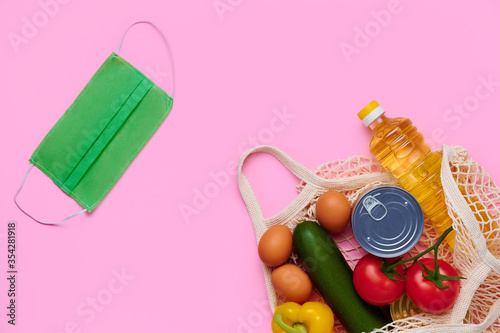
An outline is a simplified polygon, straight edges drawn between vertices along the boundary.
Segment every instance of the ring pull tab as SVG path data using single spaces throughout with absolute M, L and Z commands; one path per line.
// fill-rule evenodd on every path
M 387 214 L 387 209 L 384 204 L 371 195 L 369 195 L 364 199 L 362 203 L 364 208 L 366 209 L 371 218 L 375 220 L 375 221 L 379 221 L 385 218 Z M 374 208 L 378 206 L 382 206 L 384 209 L 384 214 L 380 217 L 374 216 Z

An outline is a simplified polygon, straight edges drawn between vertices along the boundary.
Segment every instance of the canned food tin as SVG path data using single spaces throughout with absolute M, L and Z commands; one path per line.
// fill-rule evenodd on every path
M 358 201 L 353 210 L 352 217 L 352 226 L 354 234 L 358 242 L 368 252 L 376 256 L 386 258 L 391 258 L 401 256 L 413 248 L 418 242 L 422 234 L 424 226 L 424 218 L 422 210 L 416 199 L 408 192 L 400 188 L 391 186 L 382 186 L 371 190 L 365 193 Z

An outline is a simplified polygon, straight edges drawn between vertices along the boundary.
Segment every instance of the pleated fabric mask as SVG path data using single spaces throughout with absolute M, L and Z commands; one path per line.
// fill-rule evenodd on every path
M 166 37 L 157 26 L 147 20 L 134 23 L 127 28 L 117 48 L 105 61 L 93 76 L 75 100 L 38 146 L 29 160 L 31 164 L 14 198 L 16 205 L 28 216 L 40 223 L 51 224 L 62 222 L 86 211 L 90 213 L 104 198 L 162 123 L 169 113 L 172 107 L 175 84 L 172 89 L 172 96 L 169 95 L 146 76 L 118 55 L 123 39 L 132 26 L 139 23 L 147 23 L 153 25 L 164 37 L 171 59 L 172 73 L 174 73 L 172 57 Z M 60 188 L 85 209 L 56 222 L 43 222 L 36 219 L 20 207 L 17 198 L 33 166 L 37 167 Z

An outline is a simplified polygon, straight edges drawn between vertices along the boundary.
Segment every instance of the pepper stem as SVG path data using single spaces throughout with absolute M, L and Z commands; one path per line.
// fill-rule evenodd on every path
M 299 323 L 297 323 L 293 324 L 293 327 L 286 324 L 283 320 L 283 315 L 281 314 L 278 314 L 274 315 L 273 320 L 279 327 L 287 333 L 308 333 L 306 327 Z

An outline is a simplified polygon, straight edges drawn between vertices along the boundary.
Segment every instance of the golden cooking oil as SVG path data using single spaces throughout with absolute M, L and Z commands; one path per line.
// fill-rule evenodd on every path
M 432 223 L 438 234 L 442 234 L 446 229 L 452 225 L 452 220 L 448 214 L 440 178 L 441 164 L 441 157 L 438 153 L 432 152 L 430 147 L 426 144 L 422 135 L 408 118 L 389 118 L 384 115 L 384 111 L 375 100 L 373 101 L 357 114 L 364 124 L 372 129 L 373 133 L 370 143 L 370 151 L 382 165 L 396 177 L 402 187 L 413 195 L 420 204 L 425 215 Z M 453 248 L 455 235 L 453 231 L 446 240 Z

